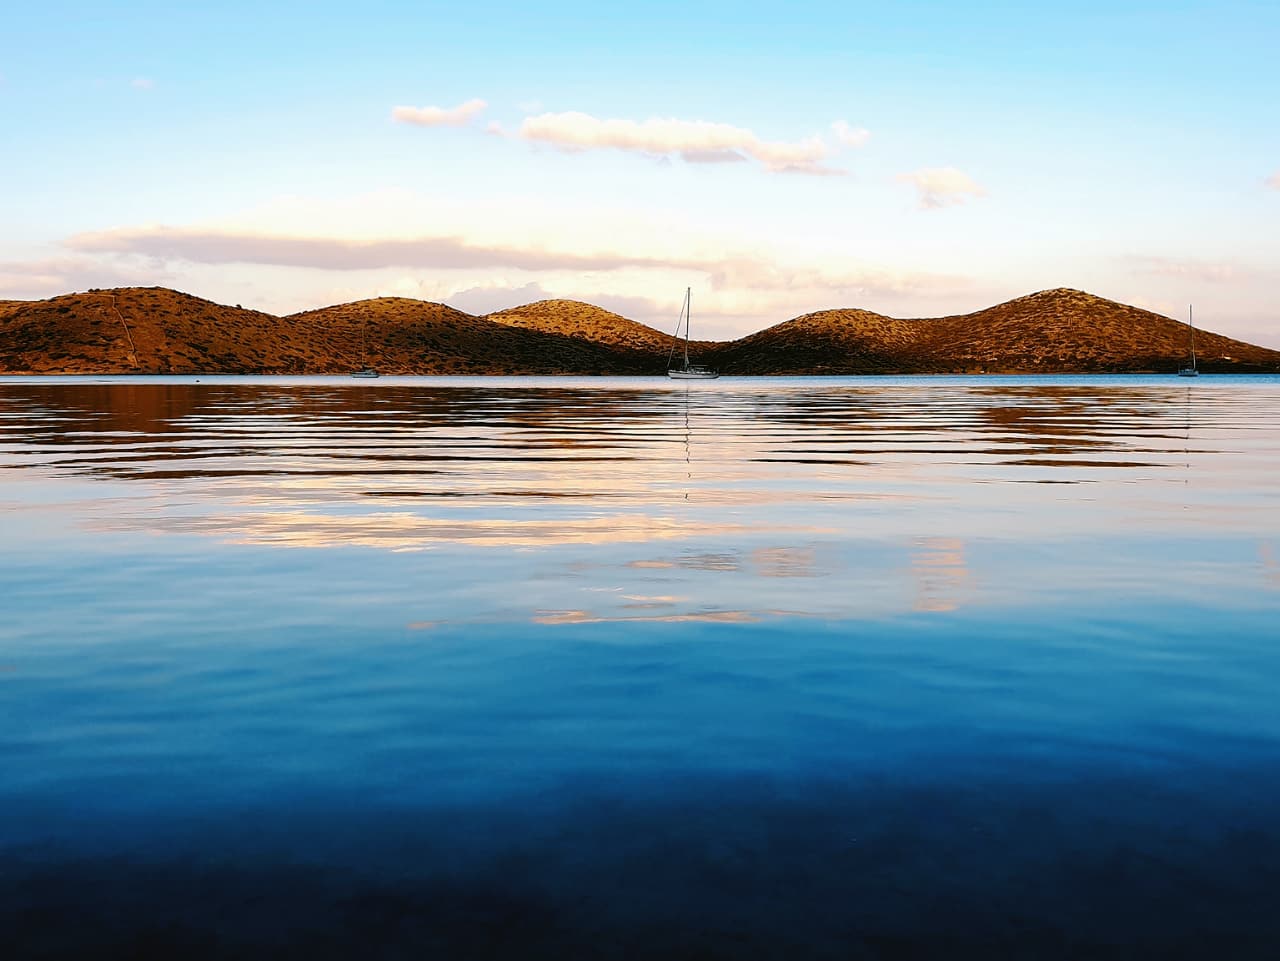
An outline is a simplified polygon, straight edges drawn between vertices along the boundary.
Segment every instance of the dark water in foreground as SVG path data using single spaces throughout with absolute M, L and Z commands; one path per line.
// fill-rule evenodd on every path
M 240 958 L 735 957 L 804 958 L 1277 958 L 1280 947 L 1280 378 L 1079 378 L 727 379 L 693 386 L 648 380 L 0 379 L 0 958 Z

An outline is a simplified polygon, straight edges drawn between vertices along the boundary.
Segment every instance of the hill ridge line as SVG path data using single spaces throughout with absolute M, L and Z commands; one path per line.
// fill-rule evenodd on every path
M 554 297 L 477 316 L 439 302 L 396 296 L 369 298 L 281 315 L 226 305 L 164 287 L 123 287 L 64 294 L 37 301 L 0 301 L 0 373 L 346 373 L 366 360 L 381 372 L 408 374 L 662 374 L 674 336 L 585 301 Z M 922 318 L 896 318 L 854 306 L 811 311 L 731 341 L 691 341 L 690 354 L 728 374 L 1175 372 L 1188 358 L 1190 329 L 1185 322 L 1075 289 L 1062 287 L 1038 291 L 968 313 Z M 1200 367 L 1208 372 L 1280 372 L 1280 352 L 1198 328 L 1195 334 Z M 106 297 L 119 324 L 108 324 L 102 314 Z

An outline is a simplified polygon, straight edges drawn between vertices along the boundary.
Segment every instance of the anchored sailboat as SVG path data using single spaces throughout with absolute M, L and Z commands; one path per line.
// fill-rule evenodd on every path
M 1179 369 L 1178 375 L 1185 377 L 1193 377 L 1198 376 L 1195 351 L 1194 325 L 1193 321 L 1192 306 L 1188 306 L 1188 318 L 1190 358 L 1189 365 Z
M 715 379 L 720 375 L 716 369 L 690 363 L 688 350 L 689 342 L 689 326 L 691 307 L 691 288 L 687 288 L 685 297 L 669 355 L 667 376 L 674 379 Z M 682 365 L 674 368 L 672 364 L 682 325 L 684 329 L 683 354 Z
M 380 376 L 377 370 L 369 366 L 367 360 L 367 346 L 366 341 L 367 321 L 361 325 L 361 367 L 351 373 L 351 377 L 364 378 L 376 378 Z

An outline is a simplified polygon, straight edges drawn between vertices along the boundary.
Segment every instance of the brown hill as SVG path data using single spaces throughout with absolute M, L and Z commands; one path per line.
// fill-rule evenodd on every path
M 30 373 L 346 373 L 366 361 L 387 374 L 620 374 L 661 372 L 671 346 L 671 336 L 589 304 L 551 300 L 478 317 L 442 305 L 404 298 L 377 298 L 281 316 L 216 303 L 163 288 L 121 288 L 64 295 L 41 301 L 0 301 L 0 371 Z M 727 374 L 1175 371 L 1187 356 L 1188 327 L 1167 317 L 1074 290 L 1056 288 L 968 314 L 906 321 L 854 308 L 805 314 L 731 343 L 692 345 L 696 360 L 715 364 Z M 1280 372 L 1280 353 L 1205 331 L 1195 332 L 1201 369 L 1208 371 Z
M 726 373 L 759 374 L 806 374 L 917 372 L 933 369 L 921 361 L 920 342 L 926 331 L 921 322 L 899 320 L 861 309 L 834 309 L 806 314 L 725 345 L 716 345 L 708 355 L 708 362 L 716 364 Z
M 567 337 L 515 329 L 456 311 L 446 306 L 401 298 L 381 298 L 309 311 L 284 317 L 222 305 L 164 288 L 122 288 L 64 295 L 43 301 L 6 303 L 0 310 L 0 371 L 40 373 L 346 373 L 361 363 L 363 338 L 369 362 L 385 373 L 630 373 L 636 371 L 606 347 Z
M 4 318 L 22 308 L 27 306 L 28 302 L 22 301 L 0 300 L 0 319 Z
M 121 288 L 69 294 L 42 301 L 28 302 L 0 316 L 4 339 L 0 343 L 0 370 L 37 373 L 176 373 L 279 369 L 282 338 L 278 318 L 266 313 L 221 305 L 164 288 Z
M 715 349 L 710 359 L 726 373 L 788 373 L 981 372 L 1020 373 L 1057 372 L 1173 372 L 1188 358 L 1188 325 L 1158 314 L 1071 289 L 1061 288 L 1035 293 L 973 313 L 928 319 L 898 320 L 861 310 L 831 310 L 805 315 Z M 1200 369 L 1213 372 L 1280 372 L 1280 352 L 1200 330 L 1196 331 L 1196 346 Z
M 616 350 L 644 355 L 647 361 L 659 356 L 665 361 L 671 349 L 673 336 L 591 304 L 570 300 L 554 299 L 541 301 L 488 314 L 487 319 L 509 326 L 569 336 L 604 345 Z M 707 350 L 714 346 L 711 342 L 691 342 L 691 349 Z
M 968 315 L 958 315 L 922 321 L 930 327 L 927 347 L 933 364 L 949 363 L 954 370 L 1049 371 L 1174 371 L 1189 358 L 1189 328 L 1183 321 L 1065 287 L 1030 294 Z M 1201 329 L 1194 333 L 1199 368 L 1208 371 L 1280 371 L 1280 351 L 1259 347 Z
M 638 369 L 604 345 L 554 332 L 525 329 L 470 315 L 442 304 L 395 297 L 381 297 L 294 314 L 282 319 L 305 331 L 312 342 L 322 346 L 327 356 L 349 358 L 337 370 L 344 373 L 362 354 L 362 338 L 369 365 L 386 374 L 522 374 L 633 373 Z

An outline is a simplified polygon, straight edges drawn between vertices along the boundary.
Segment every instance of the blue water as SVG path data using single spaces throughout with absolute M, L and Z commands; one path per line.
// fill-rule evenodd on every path
M 1280 698 L 1280 377 L 1203 377 L 1192 383 L 1161 377 L 725 379 L 692 385 L 641 379 L 8 378 L 0 380 L 0 951 L 6 957 L 1274 957 L 1280 954 Z

